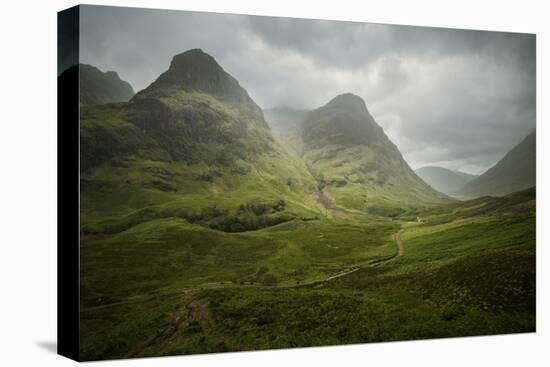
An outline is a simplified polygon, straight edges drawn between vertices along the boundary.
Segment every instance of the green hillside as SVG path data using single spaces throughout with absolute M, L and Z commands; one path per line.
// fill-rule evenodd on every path
M 429 185 L 437 191 L 450 195 L 454 194 L 458 190 L 462 188 L 466 184 L 476 178 L 477 176 L 458 171 L 455 171 L 440 167 L 431 166 L 427 166 L 415 170 L 416 174 Z
M 175 57 L 169 70 L 148 88 L 138 94 L 128 103 L 81 107 L 81 198 L 82 232 L 87 234 L 116 233 L 143 222 L 161 218 L 180 218 L 192 223 L 232 232 L 261 228 L 296 218 L 317 215 L 316 204 L 312 198 L 316 183 L 299 158 L 274 141 L 259 109 L 235 80 L 223 71 L 211 57 L 198 50 L 192 50 Z M 218 69 L 221 94 L 209 94 L 209 88 L 216 88 L 210 83 L 201 85 L 186 81 L 187 72 L 180 81 L 177 71 L 187 63 Z
M 456 194 L 465 197 L 478 197 L 487 195 L 500 196 L 535 186 L 536 184 L 536 132 L 534 131 L 507 153 L 503 158 L 487 171 L 458 190 Z
M 403 158 L 397 147 L 392 143 L 370 114 L 361 98 L 351 94 L 344 94 L 336 97 L 324 106 L 313 111 L 307 116 L 303 124 L 302 137 L 304 145 L 303 156 L 311 172 L 318 180 L 325 194 L 334 206 L 350 208 L 388 216 L 395 216 L 407 209 L 425 205 L 432 205 L 452 201 L 448 197 L 432 189 L 415 174 Z

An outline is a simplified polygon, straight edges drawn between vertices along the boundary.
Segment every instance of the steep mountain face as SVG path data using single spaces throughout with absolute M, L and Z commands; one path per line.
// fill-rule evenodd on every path
M 127 82 L 121 79 L 115 71 L 110 71 L 104 72 L 93 66 L 85 64 L 81 64 L 73 67 L 75 69 L 79 69 L 80 77 L 80 100 L 82 105 L 94 105 L 117 102 L 128 102 L 135 94 L 131 85 Z
M 326 105 L 311 112 L 304 122 L 302 130 L 302 136 L 307 151 L 324 145 L 333 144 L 348 147 L 364 144 L 389 144 L 393 145 L 385 135 L 381 127 L 377 125 L 373 118 L 368 111 L 364 102 L 360 97 L 352 94 L 343 94 L 334 98 Z
M 190 50 L 174 57 L 168 70 L 149 86 L 126 103 L 91 106 L 83 106 L 81 110 L 81 200 L 82 230 L 86 233 L 117 233 L 138 224 L 161 218 L 179 218 L 195 224 L 229 232 L 236 232 L 261 228 L 293 219 L 315 215 L 317 205 L 312 197 L 317 184 L 299 157 L 274 141 L 261 110 L 234 78 L 225 72 L 211 56 L 199 50 Z
M 198 49 L 194 49 L 175 56 L 170 64 L 170 68 L 148 87 L 133 98 L 127 119 L 146 131 L 148 135 L 160 141 L 174 160 L 182 160 L 188 163 L 204 162 L 208 164 L 216 163 L 231 165 L 240 160 L 247 159 L 272 150 L 273 140 L 261 110 L 234 78 L 223 70 L 211 56 Z
M 469 174 L 463 172 L 451 170 L 445 168 L 432 166 L 427 166 L 415 170 L 415 173 L 434 189 L 447 195 L 451 195 L 478 176 Z
M 389 139 L 367 110 L 365 103 L 360 97 L 350 94 L 344 94 L 336 97 L 324 106 L 313 111 L 306 117 L 302 127 L 303 155 L 312 173 L 318 180 L 322 189 L 334 204 L 344 207 L 366 210 L 373 213 L 397 214 L 403 208 L 443 202 L 450 198 L 435 191 L 420 179 L 412 170 L 403 158 L 398 149 Z
M 303 122 L 310 111 L 297 109 L 285 106 L 281 106 L 263 110 L 266 121 L 271 129 L 275 138 L 284 143 L 299 154 L 302 154 L 303 144 L 302 137 L 301 135 Z
M 263 127 L 266 126 L 261 109 L 256 104 L 249 96 L 245 89 L 241 87 L 237 80 L 227 73 L 216 61 L 213 57 L 199 49 L 193 49 L 173 57 L 169 69 L 158 77 L 150 86 L 136 95 L 135 102 L 147 98 L 162 98 L 182 91 L 202 93 L 213 97 L 233 107 L 249 117 L 258 119 Z
M 474 198 L 488 195 L 493 196 L 503 196 L 518 191 L 532 187 L 536 185 L 536 132 L 534 131 L 520 143 L 507 153 L 503 158 L 487 171 L 467 184 L 456 193 L 466 198 Z

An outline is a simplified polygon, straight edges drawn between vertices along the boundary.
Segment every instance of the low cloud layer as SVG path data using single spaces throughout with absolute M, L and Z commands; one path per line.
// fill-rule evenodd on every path
M 413 168 L 429 165 L 436 165 L 472 173 L 480 173 L 492 165 L 535 128 L 535 39 L 533 35 L 341 22 L 154 10 L 85 6 L 81 14 L 81 62 L 94 65 L 103 70 L 115 70 L 137 90 L 145 88 L 167 68 L 173 56 L 191 48 L 200 48 L 215 57 L 223 68 L 239 80 L 256 102 L 263 108 L 284 105 L 300 108 L 315 108 L 326 103 L 337 94 L 348 92 L 355 93 L 364 99 L 371 113 L 399 148 Z

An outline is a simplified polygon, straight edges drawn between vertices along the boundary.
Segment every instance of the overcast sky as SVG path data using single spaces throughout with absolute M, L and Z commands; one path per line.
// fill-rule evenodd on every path
M 138 9 L 84 6 L 81 13 L 81 35 L 80 54 L 81 62 L 91 64 L 103 70 L 115 70 L 138 91 L 146 87 L 167 69 L 173 56 L 192 48 L 200 48 L 212 55 L 227 72 L 234 76 L 262 108 L 282 105 L 311 109 L 321 106 L 338 94 L 350 92 L 363 97 L 371 113 L 414 169 L 427 165 L 436 165 L 472 173 L 480 173 L 491 166 L 535 128 L 535 35 L 358 23 Z

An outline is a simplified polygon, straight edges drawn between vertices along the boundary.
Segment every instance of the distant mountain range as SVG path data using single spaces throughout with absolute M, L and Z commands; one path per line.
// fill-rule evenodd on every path
M 534 185 L 534 133 L 510 152 L 494 167 L 479 177 L 435 167 L 424 167 L 414 172 L 372 116 L 361 98 L 350 93 L 337 96 L 323 106 L 311 111 L 283 107 L 261 110 L 235 78 L 224 71 L 214 58 L 200 50 L 194 49 L 175 56 L 168 69 L 148 87 L 135 95 L 131 86 L 120 79 L 115 72 L 102 72 L 93 66 L 80 65 L 82 113 L 81 128 L 81 167 L 85 184 L 83 190 L 105 184 L 96 168 L 107 165 L 123 171 L 119 177 L 136 177 L 131 183 L 133 190 L 124 189 L 124 194 L 133 193 L 132 203 L 138 203 L 148 197 L 151 201 L 151 190 L 163 192 L 163 200 L 201 200 L 200 206 L 214 205 L 230 212 L 260 197 L 272 202 L 293 203 L 286 208 L 289 217 L 314 212 L 320 207 L 364 211 L 373 215 L 394 216 L 416 207 L 452 201 L 446 194 L 472 197 L 484 195 L 502 195 Z M 225 226 L 234 230 L 248 227 L 236 218 L 232 217 L 238 224 Z M 186 192 L 169 199 L 171 193 Z M 112 102 L 120 102 L 116 105 L 104 105 Z
M 457 195 L 466 198 L 478 197 L 487 195 L 494 196 L 503 196 L 518 191 L 532 187 L 536 185 L 536 132 L 533 131 L 491 168 L 481 175 L 468 183 L 456 192 Z
M 440 192 L 450 195 L 455 193 L 469 182 L 479 176 L 468 174 L 463 172 L 451 170 L 445 168 L 433 166 L 427 166 L 415 170 L 415 173 L 434 189 Z

